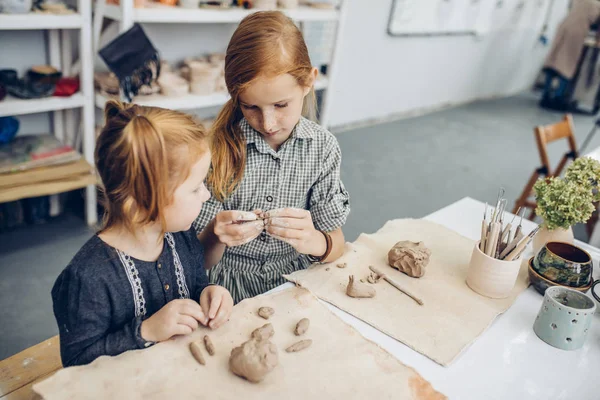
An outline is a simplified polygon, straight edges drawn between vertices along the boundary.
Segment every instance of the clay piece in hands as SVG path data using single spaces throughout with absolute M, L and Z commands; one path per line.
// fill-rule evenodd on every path
M 268 320 L 274 313 L 274 309 L 270 307 L 260 307 L 258 311 L 258 315 L 263 318 Z
M 349 275 L 349 282 L 347 286 L 346 293 L 349 297 L 358 298 L 371 298 L 375 297 L 376 293 L 374 288 L 368 285 L 361 282 L 356 282 L 354 276 L 355 275 Z
M 278 355 L 276 346 L 268 340 L 258 340 L 253 338 L 232 350 L 229 361 L 229 365 L 230 369 L 234 374 L 244 378 L 253 383 L 257 383 L 263 380 L 267 374 L 275 368 L 278 364 Z
M 309 339 L 305 339 L 295 343 L 287 348 L 286 347 L 286 352 L 290 353 L 293 352 L 298 352 L 307 348 L 311 346 L 313 340 Z
M 388 261 L 390 266 L 412 277 L 419 278 L 423 276 L 430 259 L 431 252 L 422 242 L 400 241 L 394 245 L 388 254 Z
M 190 345 L 190 350 L 195 359 L 202 365 L 205 365 L 205 360 L 203 356 L 199 342 L 191 342 Z
M 251 338 L 258 340 L 267 340 L 271 338 L 274 334 L 274 330 L 272 324 L 268 323 L 259 328 L 255 329 L 251 334 Z
M 310 325 L 310 320 L 307 318 L 302 318 L 297 324 L 295 328 L 294 332 L 296 336 L 300 336 L 304 334 L 308 329 Z
M 215 348 L 213 343 L 208 335 L 205 335 L 204 338 L 204 343 L 207 351 L 210 356 L 213 356 L 215 353 Z

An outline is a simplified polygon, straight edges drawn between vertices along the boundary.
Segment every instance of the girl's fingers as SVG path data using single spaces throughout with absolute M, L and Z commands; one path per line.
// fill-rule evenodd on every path
M 208 314 L 209 319 L 213 320 L 216 316 L 220 306 L 221 306 L 222 300 L 223 295 L 218 293 L 217 294 L 213 296 L 211 294 L 210 304 L 210 308 Z
M 306 229 L 311 227 L 310 221 L 306 219 L 302 219 L 283 217 L 277 217 L 273 218 L 266 219 L 266 226 L 274 226 L 291 229 Z
M 262 220 L 257 221 L 236 225 L 229 225 L 224 227 L 224 233 L 229 236 L 237 240 L 245 239 L 249 235 L 258 232 L 260 233 L 264 228 L 264 224 Z
M 175 327 L 174 331 L 174 335 L 188 335 L 192 333 L 193 331 L 188 325 L 182 324 L 177 324 Z
M 183 325 L 187 326 L 193 331 L 197 329 L 198 327 L 198 321 L 194 318 L 190 316 L 182 314 L 180 314 L 177 321 L 178 325 Z
M 183 315 L 188 316 L 205 325 L 207 321 L 207 318 L 205 313 L 200 305 L 192 300 L 188 300 L 182 307 L 180 310 L 180 314 Z
M 301 239 L 304 235 L 304 231 L 302 230 L 274 227 L 276 226 L 267 226 L 267 232 L 273 236 L 277 236 L 288 239 Z
M 207 325 L 209 321 L 208 316 L 210 305 L 210 286 L 207 286 L 202 292 L 200 298 L 200 306 L 203 312 L 204 317 L 205 315 L 205 321 L 204 319 L 203 325 Z
M 228 319 L 230 314 L 233 307 L 233 301 L 230 296 L 224 295 L 223 296 L 220 307 L 215 318 L 211 321 L 209 325 L 211 329 L 216 329 L 223 325 Z
M 311 214 L 307 210 L 296 208 L 282 208 L 278 209 L 271 210 L 266 212 L 266 218 L 278 217 L 299 218 L 306 218 Z

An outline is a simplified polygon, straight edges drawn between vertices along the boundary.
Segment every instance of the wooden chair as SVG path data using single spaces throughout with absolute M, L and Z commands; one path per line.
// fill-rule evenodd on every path
M 540 177 L 548 177 L 559 176 L 570 158 L 573 160 L 578 157 L 578 154 L 575 140 L 573 120 L 571 115 L 566 114 L 561 122 L 555 124 L 544 126 L 539 126 L 534 129 L 534 134 L 540 157 L 541 162 L 541 166 L 534 171 L 524 189 L 521 195 L 516 201 L 512 212 L 516 213 L 519 208 L 530 208 L 531 212 L 528 219 L 532 220 L 535 216 L 535 209 L 537 205 L 535 201 L 530 199 L 534 185 Z M 569 151 L 564 154 L 560 162 L 555 170 L 551 172 L 547 150 L 547 144 L 561 139 L 567 139 L 569 147 Z

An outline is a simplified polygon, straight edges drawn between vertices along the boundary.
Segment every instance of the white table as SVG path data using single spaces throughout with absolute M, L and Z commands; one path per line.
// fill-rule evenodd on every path
M 585 400 L 600 399 L 600 312 L 596 312 L 584 347 L 576 351 L 564 351 L 551 347 L 537 337 L 531 328 L 544 298 L 531 287 L 518 297 L 512 307 L 504 314 L 499 316 L 487 330 L 449 367 L 442 367 L 419 353 L 332 305 L 325 303 L 340 318 L 355 328 L 368 339 L 375 342 L 406 364 L 414 368 L 437 389 L 452 399 L 468 400 L 497 399 L 526 400 L 572 399 Z M 429 215 L 425 219 L 441 224 L 464 236 L 475 240 L 479 238 L 484 204 L 468 197 Z M 576 244 L 592 254 L 596 266 L 600 257 L 600 250 L 579 242 Z M 536 225 L 524 219 L 523 232 L 529 233 Z M 275 289 L 277 291 L 292 286 L 288 283 Z M 598 280 L 598 270 L 594 275 Z

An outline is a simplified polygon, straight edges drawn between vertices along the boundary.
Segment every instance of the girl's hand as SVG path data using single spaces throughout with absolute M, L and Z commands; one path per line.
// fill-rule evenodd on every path
M 141 329 L 141 335 L 146 341 L 159 342 L 167 340 L 176 335 L 186 335 L 191 333 L 197 329 L 199 321 L 204 326 L 208 323 L 208 319 L 199 304 L 192 300 L 188 299 L 177 299 L 168 303 L 152 316 L 142 322 Z
M 268 233 L 273 237 L 283 241 L 294 247 L 299 253 L 312 255 L 317 257 L 323 255 L 327 249 L 327 243 L 323 234 L 315 229 L 310 212 L 304 209 L 292 208 L 283 208 L 266 212 L 265 225 Z
M 202 309 L 210 322 L 207 325 L 212 329 L 220 328 L 219 327 L 228 320 L 233 308 L 233 300 L 231 295 L 228 290 L 223 287 L 216 285 L 210 285 L 201 292 L 200 303 Z
M 237 211 L 225 211 L 219 212 L 215 218 L 214 232 L 220 242 L 230 247 L 242 245 L 247 243 L 259 236 L 264 229 L 264 221 L 257 216 L 261 213 L 260 209 L 253 212 Z

